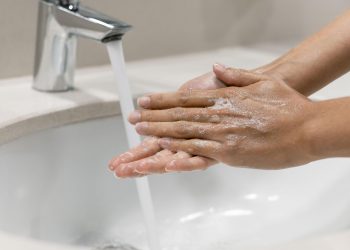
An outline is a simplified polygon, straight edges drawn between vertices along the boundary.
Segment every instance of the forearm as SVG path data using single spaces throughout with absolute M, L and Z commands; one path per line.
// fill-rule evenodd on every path
M 283 56 L 271 63 L 257 69 L 258 72 L 262 72 L 276 76 L 282 79 L 293 88 L 305 95 L 309 95 L 318 90 L 343 74 L 350 70 L 350 34 L 349 30 L 350 24 L 350 11 L 348 11 L 320 31 L 309 38 Z
M 305 136 L 310 143 L 311 153 L 318 159 L 333 157 L 350 157 L 350 97 L 342 98 L 324 101 L 315 103 L 315 111 L 313 117 L 307 125 L 305 131 Z

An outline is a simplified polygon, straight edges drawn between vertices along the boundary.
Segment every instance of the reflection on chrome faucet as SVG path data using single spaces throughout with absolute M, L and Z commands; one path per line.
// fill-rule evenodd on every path
M 76 57 L 77 36 L 88 38 L 101 42 L 107 42 L 115 40 L 120 40 L 125 33 L 132 27 L 129 24 L 107 16 L 96 11 L 80 5 L 78 0 L 40 0 L 39 5 L 39 10 L 35 59 L 33 88 L 42 91 L 48 91 L 52 92 L 59 91 L 67 91 L 73 87 L 75 63 Z

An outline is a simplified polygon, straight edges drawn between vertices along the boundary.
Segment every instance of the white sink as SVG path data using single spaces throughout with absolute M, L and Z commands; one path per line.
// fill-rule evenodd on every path
M 127 243 L 146 250 L 145 232 L 134 181 L 117 179 L 107 170 L 107 163 L 111 157 L 126 150 L 126 140 L 120 116 L 68 125 L 64 125 L 86 119 L 112 115 L 118 113 L 118 98 L 113 74 L 108 67 L 82 70 L 77 78 L 78 90 L 57 94 L 35 92 L 30 89 L 30 79 L 19 79 L 14 82 L 2 81 L 0 88 L 0 250 L 63 250 L 92 249 L 110 244 Z M 350 221 L 350 181 L 350 158 L 322 160 L 303 167 L 279 171 L 262 171 L 216 166 L 204 172 L 150 176 L 150 183 L 154 198 L 160 239 L 164 250 L 241 250 L 251 247 L 255 250 L 275 245 L 328 235 L 349 229 Z M 203 53 L 148 60 L 128 64 L 129 77 L 133 85 L 133 93 L 141 94 L 147 91 L 164 91 L 175 90 L 179 84 L 209 70 L 211 63 L 216 61 L 242 68 L 253 68 L 272 60 L 276 56 L 247 49 L 233 48 Z M 350 73 L 322 90 L 312 97 L 330 98 L 349 95 Z M 329 249 L 326 244 L 318 243 L 317 250 Z M 51 128 L 42 132 L 32 133 L 47 128 Z M 332 249 L 349 249 L 335 248 L 332 241 Z M 62 127 L 52 129 L 53 125 Z M 287 248 L 277 246 L 278 250 Z
M 116 179 L 107 169 L 107 162 L 113 155 L 123 152 L 126 148 L 126 140 L 120 115 L 116 117 L 90 121 L 44 131 L 24 137 L 0 147 L 0 230 L 5 233 L 32 239 L 40 240 L 42 244 L 55 244 L 63 249 L 85 246 L 89 249 L 114 241 L 128 243 L 145 250 L 145 235 L 134 180 Z M 183 174 L 170 174 L 150 177 L 151 188 L 153 193 L 160 237 L 163 245 L 167 250 L 184 249 L 194 250 L 215 249 L 231 250 L 236 248 L 269 246 L 298 239 L 339 231 L 347 228 L 350 223 L 350 197 L 347 192 L 350 188 L 350 159 L 330 159 L 313 163 L 303 167 L 279 171 L 264 171 L 241 169 L 222 166 L 215 166 L 206 171 Z M 25 249 L 40 249 L 34 247 Z

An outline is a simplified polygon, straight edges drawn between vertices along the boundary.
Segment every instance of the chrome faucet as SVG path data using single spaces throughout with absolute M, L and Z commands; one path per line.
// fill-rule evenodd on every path
M 78 0 L 40 0 L 39 5 L 39 13 L 37 29 L 37 35 L 33 82 L 33 88 L 42 91 L 54 92 L 61 91 L 66 91 L 73 88 L 77 40 L 78 36 L 95 40 L 103 43 L 115 40 L 120 40 L 125 33 L 132 27 L 126 23 L 110 17 L 96 11 L 80 5 Z

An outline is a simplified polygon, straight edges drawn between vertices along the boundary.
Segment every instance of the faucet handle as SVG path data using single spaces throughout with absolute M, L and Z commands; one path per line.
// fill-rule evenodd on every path
M 80 0 L 59 0 L 59 2 L 60 6 L 64 7 L 72 11 L 77 11 L 79 7 L 79 4 Z

